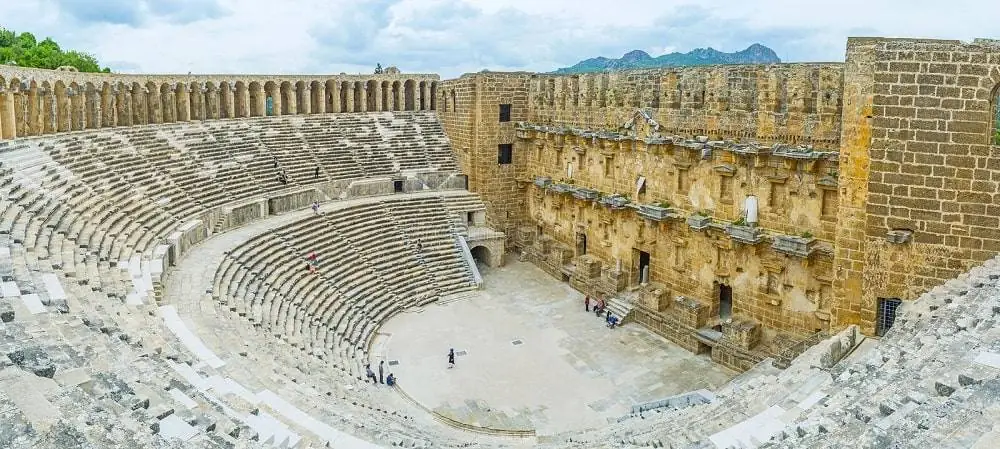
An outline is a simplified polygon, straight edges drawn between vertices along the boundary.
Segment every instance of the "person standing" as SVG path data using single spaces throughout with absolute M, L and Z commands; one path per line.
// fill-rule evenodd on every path
M 449 350 L 448 357 L 449 368 L 454 368 L 455 364 L 455 355 L 454 350 L 453 348 Z
M 319 203 L 314 201 L 311 206 L 313 211 L 315 215 L 317 215 L 319 214 L 318 210 L 319 210 Z
M 585 295 L 585 311 L 588 312 L 590 311 L 590 299 L 588 294 L 586 297 Z
M 384 371 L 384 360 L 381 360 L 378 367 L 379 383 L 384 383 L 384 379 L 383 375 Z

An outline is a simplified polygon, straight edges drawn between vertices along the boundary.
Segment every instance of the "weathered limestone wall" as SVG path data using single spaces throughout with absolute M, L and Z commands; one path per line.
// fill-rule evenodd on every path
M 271 196 L 268 200 L 268 215 L 275 215 L 307 207 L 316 201 L 322 201 L 323 199 L 320 191 L 313 188 L 308 188 L 299 191 Z
M 438 112 L 458 159 L 462 171 L 469 176 L 469 190 L 480 194 L 487 205 L 487 226 L 511 236 L 525 215 L 524 201 L 515 200 L 524 194 L 517 181 L 526 175 L 526 155 L 514 151 L 512 164 L 498 164 L 498 144 L 515 144 L 515 122 L 528 120 L 528 86 L 531 75 L 527 73 L 484 73 L 465 75 L 458 79 L 442 82 L 439 88 L 441 107 Z M 511 121 L 499 122 L 499 104 L 511 104 Z
M 592 129 L 615 129 L 630 118 L 636 108 L 650 108 L 653 118 L 668 131 L 684 135 L 704 135 L 721 138 L 753 139 L 761 142 L 800 143 L 835 146 L 840 138 L 840 124 L 842 64 L 781 64 L 777 65 L 730 65 L 573 75 L 533 75 L 531 81 L 529 122 Z
M 555 138 L 537 131 L 519 139 L 515 152 L 526 153 L 531 180 L 542 177 L 595 191 L 598 197 L 616 193 L 629 197 L 631 204 L 668 205 L 676 218 L 659 221 L 645 218 L 632 208 L 617 209 L 530 183 L 526 200 L 530 224 L 569 250 L 573 258 L 588 254 L 604 262 L 604 268 L 622 268 L 628 287 L 640 284 L 639 251 L 650 254 L 649 282 L 663 284 L 670 297 L 679 295 L 701 302 L 712 319 L 709 326 L 719 321 L 719 284 L 732 287 L 733 316 L 752 319 L 772 329 L 807 334 L 828 328 L 831 308 L 834 304 L 832 284 L 832 248 L 837 225 L 836 153 L 808 160 L 777 155 L 743 154 L 717 149 L 704 158 L 701 151 L 670 144 L 648 144 L 641 141 L 615 142 L 611 146 L 604 139 Z M 727 233 L 726 224 L 740 220 L 744 199 L 752 195 L 759 199 L 759 243 L 745 244 Z M 804 258 L 771 249 L 774 236 L 797 236 L 813 235 L 812 254 Z M 712 217 L 713 226 L 696 231 L 685 220 L 698 211 Z M 646 179 L 642 193 L 635 189 L 640 178 Z
M 439 76 L 430 74 L 257 76 L 253 75 L 137 75 L 86 73 L 0 66 L 0 139 L 4 139 L 97 128 L 228 118 L 345 112 L 420 110 L 435 110 Z
M 849 122 L 857 123 L 852 150 L 868 152 L 867 191 L 864 197 L 864 229 L 861 245 L 845 239 L 843 268 L 850 267 L 845 278 L 844 307 L 837 319 L 839 325 L 858 323 L 867 334 L 873 332 L 878 298 L 915 299 L 919 294 L 966 271 L 1000 252 L 1000 148 L 993 140 L 1000 73 L 1000 42 L 981 40 L 968 44 L 955 41 L 898 39 L 851 39 L 848 43 L 846 82 L 861 82 L 860 93 L 871 83 L 871 93 L 858 95 L 861 107 L 844 108 L 845 141 L 849 140 L 846 128 Z M 851 157 L 841 173 L 866 174 L 864 159 Z M 896 230 L 913 233 L 905 243 L 886 233 Z M 865 122 L 870 122 L 870 140 L 866 138 Z

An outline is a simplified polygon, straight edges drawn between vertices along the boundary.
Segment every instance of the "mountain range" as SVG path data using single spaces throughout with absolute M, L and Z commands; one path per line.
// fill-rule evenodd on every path
M 662 55 L 654 58 L 644 51 L 634 50 L 627 53 L 620 58 L 616 59 L 601 57 L 587 59 L 569 67 L 557 69 L 554 73 L 559 74 L 570 74 L 600 72 L 610 70 L 640 69 L 681 66 L 724 64 L 764 64 L 781 63 L 780 59 L 772 49 L 756 42 L 743 50 L 731 53 L 722 52 L 711 48 L 698 48 L 686 53 L 675 52 Z

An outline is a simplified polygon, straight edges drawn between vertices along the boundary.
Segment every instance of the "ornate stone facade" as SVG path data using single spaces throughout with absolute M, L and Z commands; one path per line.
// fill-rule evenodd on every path
M 993 42 L 922 41 L 901 39 L 851 39 L 846 64 L 786 64 L 771 66 L 722 66 L 561 76 L 524 73 L 476 73 L 440 83 L 440 114 L 474 190 L 487 201 L 491 226 L 506 231 L 509 245 L 553 275 L 590 294 L 634 298 L 633 318 L 695 352 L 711 350 L 716 361 L 742 369 L 769 355 L 784 360 L 828 332 L 856 323 L 869 335 L 892 319 L 878 316 L 879 298 L 909 300 L 1000 252 L 996 151 L 992 141 L 1000 72 L 1000 46 Z M 757 205 L 756 227 L 747 223 L 744 207 L 749 196 Z

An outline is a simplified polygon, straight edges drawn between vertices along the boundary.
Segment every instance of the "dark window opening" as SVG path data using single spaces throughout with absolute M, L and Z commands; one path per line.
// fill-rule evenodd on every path
M 730 286 L 723 284 L 719 284 L 719 318 L 722 320 L 728 320 L 732 315 L 732 289 Z
M 511 119 L 511 104 L 499 104 L 499 122 L 509 122 Z
M 638 277 L 637 279 L 640 284 L 644 284 L 649 282 L 650 260 L 650 254 L 644 251 L 639 251 L 638 268 Z
M 513 144 L 498 144 L 498 164 L 512 164 L 512 156 Z
M 467 217 L 466 215 L 467 221 L 467 225 L 471 226 L 474 225 L 475 221 L 475 213 L 473 212 L 467 212 Z
M 876 334 L 880 337 L 885 335 L 892 326 L 896 317 L 896 312 L 902 301 L 897 298 L 878 298 L 878 304 L 876 322 Z
M 404 181 L 400 180 L 397 180 L 393 181 L 393 188 L 395 193 L 400 193 L 404 191 Z
M 577 239 L 576 252 L 578 257 L 587 254 L 587 237 L 585 233 L 577 233 Z

